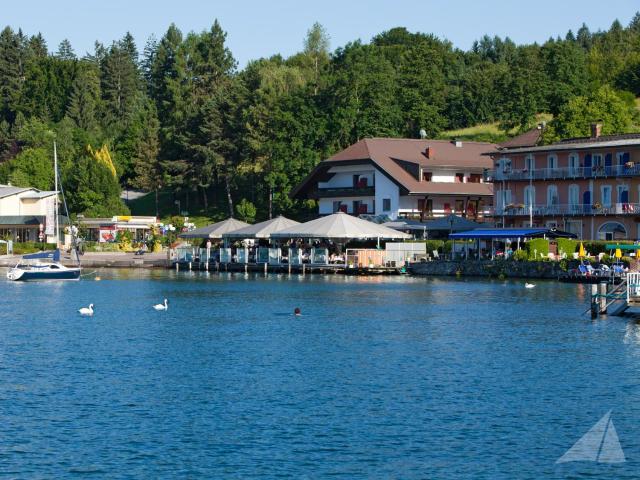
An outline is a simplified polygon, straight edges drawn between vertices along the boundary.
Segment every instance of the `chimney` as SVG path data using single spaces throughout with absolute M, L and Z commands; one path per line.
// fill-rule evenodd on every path
M 595 123 L 591 123 L 591 138 L 595 139 L 600 137 L 602 132 L 602 123 L 600 122 L 593 122 Z
M 428 159 L 432 157 L 434 154 L 434 148 L 429 145 L 428 145 L 425 150 L 425 155 Z

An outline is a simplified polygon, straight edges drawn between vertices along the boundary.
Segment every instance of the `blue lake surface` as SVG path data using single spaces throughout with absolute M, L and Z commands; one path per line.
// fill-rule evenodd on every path
M 592 321 L 581 313 L 587 308 L 586 287 L 539 281 L 535 289 L 524 289 L 523 282 L 396 277 L 288 276 L 114 270 L 101 272 L 102 280 L 47 284 L 0 283 L 0 476 L 11 478 L 441 478 L 445 479 L 636 478 L 640 475 L 640 325 L 628 318 Z M 619 465 L 588 462 L 554 463 L 609 410 L 627 460 Z M 81 318 L 75 310 L 94 302 L 95 317 Z M 150 306 L 169 298 L 169 311 L 156 313 Z M 291 315 L 296 305 L 302 309 L 301 317 Z

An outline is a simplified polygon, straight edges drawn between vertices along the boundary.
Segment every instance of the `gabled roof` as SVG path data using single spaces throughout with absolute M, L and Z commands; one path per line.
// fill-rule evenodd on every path
M 43 198 L 57 194 L 55 191 L 44 191 L 31 187 L 19 187 L 8 185 L 0 185 L 0 198 L 2 198 L 18 194 L 25 192 L 29 192 L 28 194 L 23 196 L 22 198 Z
M 0 185 L 0 198 L 4 198 L 5 197 L 10 196 L 26 191 L 31 190 L 31 188 L 18 187 L 6 185 Z
M 543 131 L 542 128 L 536 127 L 523 133 L 504 142 L 502 142 L 497 146 L 501 149 L 505 149 L 527 147 L 537 146 L 540 143 Z
M 485 168 L 490 168 L 494 165 L 483 153 L 496 148 L 496 145 L 484 142 L 453 142 L 446 140 L 381 138 L 368 138 L 359 141 L 318 164 L 314 170 L 292 191 L 291 196 L 295 197 L 308 190 L 314 181 L 328 172 L 331 167 L 341 165 L 358 164 L 369 162 L 399 186 L 404 194 L 449 194 L 472 195 L 492 195 L 492 188 L 491 184 L 465 183 L 424 182 L 417 179 L 401 166 L 402 161 L 424 168 L 444 168 L 481 171 Z M 425 152 L 429 149 L 429 155 Z

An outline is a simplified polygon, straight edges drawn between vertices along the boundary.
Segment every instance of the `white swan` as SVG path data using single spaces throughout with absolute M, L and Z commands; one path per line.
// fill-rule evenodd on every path
M 525 288 L 531 289 L 529 288 L 535 288 L 536 286 L 537 285 L 526 282 L 525 284 Z
M 90 304 L 89 307 L 84 307 L 79 309 L 78 312 L 81 314 L 79 315 L 88 316 L 92 316 L 94 312 L 93 307 L 95 306 L 92 304 Z
M 168 302 L 166 298 L 165 298 L 163 304 L 157 304 L 152 307 L 157 311 L 168 310 Z

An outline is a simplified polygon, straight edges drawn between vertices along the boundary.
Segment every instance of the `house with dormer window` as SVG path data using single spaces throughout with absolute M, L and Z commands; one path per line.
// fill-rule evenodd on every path
M 318 200 L 318 214 L 327 215 L 340 211 L 354 215 L 386 215 L 392 219 L 409 218 L 424 220 L 454 214 L 466 217 L 481 222 L 491 210 L 493 199 L 492 185 L 484 181 L 483 172 L 492 166 L 492 160 L 482 154 L 497 147 L 489 143 L 420 139 L 368 138 L 359 141 L 318 164 L 314 169 L 292 192 L 292 198 Z

